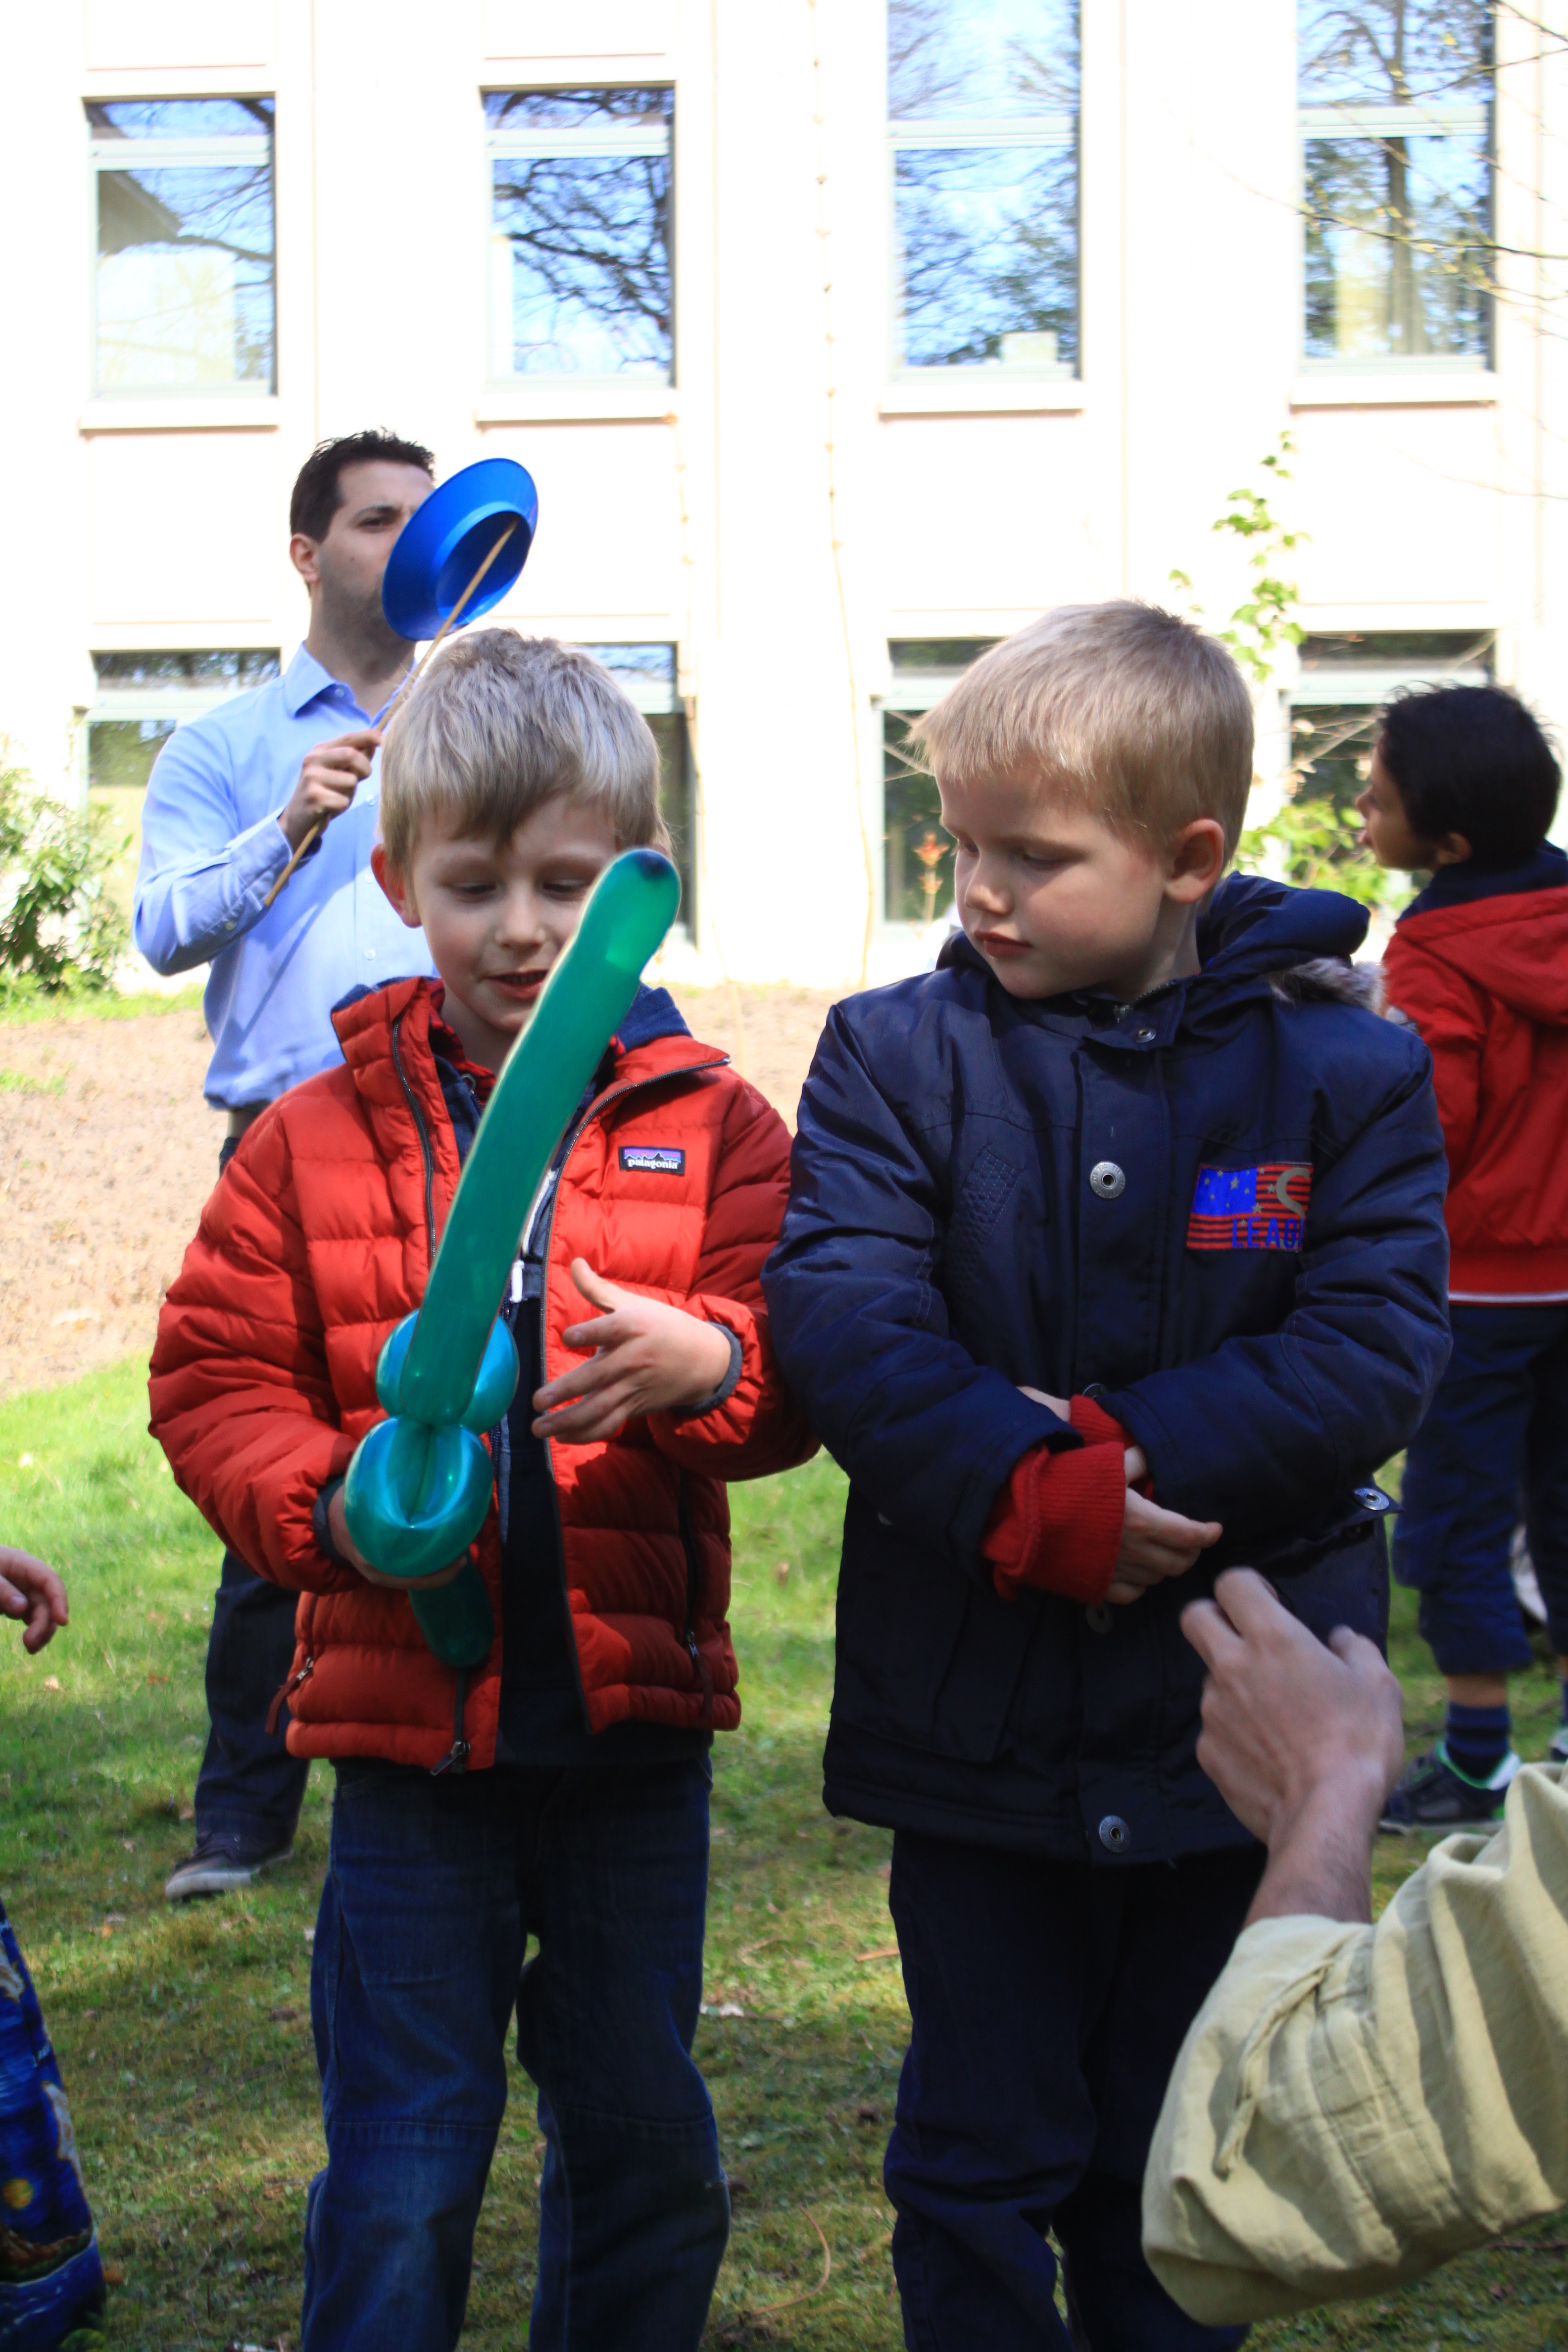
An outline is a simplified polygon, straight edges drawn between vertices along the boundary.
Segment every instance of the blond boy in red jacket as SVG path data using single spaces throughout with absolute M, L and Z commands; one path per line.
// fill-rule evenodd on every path
M 1568 1757 L 1568 856 L 1545 839 L 1558 801 L 1559 766 L 1534 718 L 1512 694 L 1487 687 L 1445 688 L 1397 698 L 1385 710 L 1362 807 L 1367 844 L 1385 866 L 1426 871 L 1431 878 L 1399 919 L 1384 956 L 1387 1010 L 1416 1029 L 1430 1051 L 1447 1158 L 1452 1357 L 1425 1423 L 1409 1446 L 1394 1550 L 1395 1575 L 1420 1592 L 1420 1625 L 1448 1685 L 1444 1737 L 1412 1766 L 1389 1800 L 1384 1826 L 1406 1831 L 1452 1829 L 1495 1819 L 1520 1759 L 1511 1746 L 1507 1674 L 1532 1662 L 1510 1575 L 1510 1550 L 1521 1507 L 1564 1682 L 1556 1757 Z
M 301 2352 L 451 2352 L 462 2326 L 475 2221 L 506 2096 L 506 2037 L 513 2011 L 546 2141 L 531 2346 L 544 2352 L 682 2352 L 699 2343 L 729 2218 L 710 2104 L 689 2053 L 700 2003 L 710 1736 L 740 1719 L 730 1633 L 727 1479 L 776 1472 L 813 1449 L 775 1370 L 758 1280 L 787 1194 L 788 1137 L 772 1108 L 692 1037 L 664 991 L 643 989 L 583 1102 L 520 1252 L 505 1311 L 522 1360 L 517 1401 L 494 1433 L 497 1499 L 476 1548 L 499 1629 L 488 1660 L 457 1675 L 426 1650 L 406 1597 L 356 1553 L 342 1515 L 342 1479 L 356 1441 L 378 1416 L 374 1366 L 387 1331 L 417 1303 L 485 1097 L 604 866 L 624 847 L 662 842 L 656 744 L 630 701 L 586 654 L 495 629 L 458 639 L 410 696 L 384 747 L 378 878 L 442 975 L 358 993 L 334 1012 L 344 1065 L 288 1094 L 252 1127 L 212 1199 L 162 1315 L 152 1374 L 153 1425 L 180 1481 L 223 1538 L 258 1571 L 301 1592 L 289 1746 L 336 1764 L 331 1855 L 313 1954 L 312 2006 L 329 2157 L 309 2199 Z

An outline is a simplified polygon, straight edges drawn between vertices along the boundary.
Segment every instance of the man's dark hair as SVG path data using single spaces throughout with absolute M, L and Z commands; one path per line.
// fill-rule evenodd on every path
M 1394 697 L 1380 717 L 1379 750 L 1413 832 L 1423 841 L 1437 842 L 1452 832 L 1468 841 L 1475 868 L 1497 868 L 1524 861 L 1544 840 L 1557 806 L 1560 767 L 1536 719 L 1516 696 L 1500 688 L 1466 686 L 1409 690 Z
M 343 468 L 356 464 L 382 462 L 416 466 L 433 478 L 436 459 L 426 447 L 383 430 L 372 429 L 320 443 L 307 460 L 295 481 L 290 504 L 290 531 L 319 541 L 326 536 L 332 517 L 342 502 L 340 481 Z

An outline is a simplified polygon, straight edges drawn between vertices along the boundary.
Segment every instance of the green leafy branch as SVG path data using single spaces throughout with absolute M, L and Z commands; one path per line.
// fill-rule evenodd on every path
M 1247 595 L 1234 610 L 1226 625 L 1215 632 L 1258 688 L 1269 685 L 1279 648 L 1302 642 L 1305 632 L 1293 614 L 1300 597 L 1299 584 L 1282 568 L 1310 534 L 1286 529 L 1269 506 L 1268 487 L 1245 486 L 1229 493 L 1226 510 L 1210 527 L 1215 533 L 1226 533 L 1250 544 L 1247 562 L 1252 579 Z M 1262 457 L 1261 464 L 1276 483 L 1292 479 L 1289 460 L 1297 454 L 1292 436 L 1287 430 L 1280 435 L 1277 449 Z M 1172 570 L 1170 582 L 1190 598 L 1193 583 L 1185 572 Z
M 0 765 L 0 1001 L 24 995 L 108 991 L 128 944 L 127 919 L 108 887 L 109 876 L 129 843 L 110 832 L 110 818 L 101 807 L 74 810 L 37 792 L 20 768 Z

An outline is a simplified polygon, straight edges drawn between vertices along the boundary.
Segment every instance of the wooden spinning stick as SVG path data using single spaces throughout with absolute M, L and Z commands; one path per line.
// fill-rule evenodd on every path
M 521 518 L 514 516 L 492 544 L 424 653 L 413 666 L 384 709 L 377 724 L 378 731 L 384 731 L 394 710 L 461 615 L 501 551 L 516 531 Z M 324 814 L 314 821 L 264 900 L 263 912 L 269 908 L 309 852 L 329 820 Z

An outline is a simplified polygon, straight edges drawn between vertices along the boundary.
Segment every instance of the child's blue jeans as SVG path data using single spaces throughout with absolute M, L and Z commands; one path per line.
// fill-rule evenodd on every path
M 1062 2352 L 1084 2341 L 1097 2352 L 1231 2352 L 1247 2331 L 1203 2326 L 1186 2317 L 1159 2284 L 1142 2253 L 1142 2180 L 1154 2125 L 1184 2032 L 1226 1959 L 1257 1886 L 1264 1856 L 1258 1845 L 1152 1864 L 1110 1869 L 898 1832 L 889 1892 L 913 2026 L 884 2174 L 897 2217 L 892 2249 L 909 2352 Z M 1065 2249 L 1071 2334 L 1055 2308 L 1058 2266 L 1047 2231 Z
M 528 2339 L 532 2352 L 696 2352 L 728 2231 L 728 2199 L 708 2090 L 689 2053 L 700 2011 L 710 1768 L 704 1757 L 647 1766 L 552 1771 L 499 1768 L 454 1778 L 371 1761 L 341 1764 L 312 1970 L 312 2016 L 329 2159 L 311 2185 L 307 2210 L 302 2352 L 453 2352 L 463 2323 L 474 2230 L 507 2094 L 507 2032 L 516 2005 L 519 2057 L 535 2080 L 546 2150 L 542 2180 L 539 2273 Z M 531 1934 L 541 1949 L 522 1965 Z
M 1419 1624 L 1441 1674 L 1500 1674 L 1532 1663 L 1509 1568 L 1512 1535 L 1521 1515 L 1557 1653 L 1568 1655 L 1568 1303 L 1459 1304 L 1452 1307 L 1453 1352 L 1426 1420 L 1409 1444 L 1394 1546 L 1394 1575 L 1420 1593 Z

